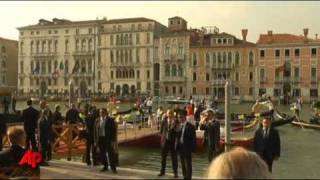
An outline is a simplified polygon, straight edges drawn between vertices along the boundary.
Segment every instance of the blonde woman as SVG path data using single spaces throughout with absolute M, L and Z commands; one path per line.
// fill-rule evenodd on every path
M 247 150 L 241 147 L 237 147 L 227 152 L 223 153 L 216 158 L 214 160 L 209 167 L 208 172 L 208 176 L 207 174 L 208 179 L 272 179 L 272 177 L 268 170 L 266 163 L 255 153 Z

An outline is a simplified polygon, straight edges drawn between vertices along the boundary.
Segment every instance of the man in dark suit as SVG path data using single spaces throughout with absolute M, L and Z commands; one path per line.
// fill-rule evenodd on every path
M 220 131 L 220 125 L 219 121 L 215 118 L 215 113 L 213 109 L 210 108 L 206 110 L 205 109 L 203 118 L 200 122 L 200 129 L 203 130 L 204 130 L 204 144 L 207 146 L 208 150 L 208 161 L 211 162 L 216 155 L 217 155 L 219 151 Z
M 186 121 L 187 112 L 184 110 L 178 114 L 178 118 L 180 122 L 181 126 L 179 127 L 181 127 L 178 138 L 178 147 L 181 161 L 182 171 L 184 179 L 191 179 L 192 175 L 192 152 L 194 152 L 196 147 L 196 133 L 194 125 L 190 122 Z
M 42 155 L 42 160 L 41 165 L 45 166 L 49 165 L 47 163 L 47 161 L 49 161 L 51 157 L 51 149 L 50 145 L 52 137 L 52 130 L 51 123 L 49 120 L 49 118 L 50 114 L 48 109 L 42 109 L 40 115 L 41 113 L 38 125 L 39 135 L 40 147 Z
M 79 112 L 76 108 L 75 104 L 71 104 L 71 109 L 68 110 L 66 114 L 66 123 L 69 124 L 75 124 L 79 122 L 81 120 L 79 116 Z
M 97 142 L 99 147 L 100 153 L 100 160 L 103 164 L 104 166 L 102 170 L 100 171 L 108 171 L 108 161 L 109 158 L 110 165 L 112 172 L 116 174 L 118 172 L 116 171 L 115 156 L 114 149 L 116 137 L 116 127 L 114 119 L 108 116 L 108 112 L 105 108 L 101 108 L 103 109 L 100 109 L 100 116 L 98 120 L 96 120 L 95 125 L 95 142 Z M 107 158 L 106 154 L 108 154 L 108 159 Z
M 7 167 L 11 166 L 18 165 L 18 164 L 24 155 L 26 151 L 23 147 L 25 145 L 26 139 L 25 133 L 23 129 L 24 128 L 14 127 L 10 127 L 8 131 L 9 142 L 11 147 L 8 149 L 0 152 L 0 167 Z
M 29 149 L 30 145 L 30 140 L 31 142 L 31 143 L 33 151 L 37 151 L 38 147 L 37 148 L 37 143 L 35 137 L 35 132 L 37 128 L 37 122 L 39 118 L 39 111 L 38 111 L 32 107 L 32 100 L 28 100 L 27 103 L 27 104 L 29 107 L 27 109 L 23 110 L 21 119 L 23 120 L 24 124 L 24 129 L 26 133 L 26 149 Z
M 254 151 L 265 161 L 268 166 L 270 172 L 272 172 L 272 167 L 273 161 L 278 159 L 280 156 L 280 149 L 281 151 L 280 143 L 280 139 L 278 131 L 271 126 L 271 121 L 269 118 L 265 118 L 262 122 L 262 127 L 258 129 L 255 133 L 254 140 Z
M 157 176 L 163 176 L 165 175 L 166 163 L 167 156 L 169 151 L 171 152 L 171 156 L 172 164 L 174 175 L 176 177 L 178 177 L 178 173 L 177 171 L 178 167 L 177 156 L 177 135 L 179 124 L 179 123 L 176 117 L 174 117 L 174 112 L 173 110 L 169 110 L 167 111 L 167 115 L 162 121 L 160 130 L 161 136 L 161 156 L 162 160 L 160 174 Z
M 86 162 L 89 167 L 91 164 L 91 152 L 92 154 L 93 165 L 97 165 L 96 158 L 96 149 L 94 146 L 94 135 L 95 121 L 97 118 L 95 114 L 95 109 L 92 107 L 89 108 L 89 109 L 85 111 L 86 116 L 85 120 L 86 126 Z

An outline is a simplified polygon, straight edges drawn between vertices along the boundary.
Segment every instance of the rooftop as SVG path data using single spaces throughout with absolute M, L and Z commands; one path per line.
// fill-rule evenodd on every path
M 257 42 L 257 44 L 282 44 L 299 43 L 304 43 L 305 41 L 305 37 L 301 35 L 285 34 L 260 34 L 260 36 Z M 319 40 L 315 40 L 313 39 L 307 38 L 308 41 L 315 42 L 320 42 Z

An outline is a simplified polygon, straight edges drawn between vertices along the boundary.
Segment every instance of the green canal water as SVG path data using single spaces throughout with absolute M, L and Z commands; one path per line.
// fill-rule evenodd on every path
M 281 156 L 279 160 L 274 162 L 273 171 L 274 178 L 293 179 L 320 179 L 320 173 L 319 167 L 320 161 L 320 145 L 319 141 L 320 135 L 320 131 L 316 130 L 302 129 L 289 124 L 278 128 L 281 140 Z M 119 154 L 120 152 L 120 166 L 129 168 L 156 171 L 160 171 L 160 149 L 154 149 L 139 147 L 120 147 Z M 199 177 L 204 176 L 208 168 L 207 155 L 204 153 L 197 153 L 193 155 L 193 174 Z M 231 112 L 239 112 L 246 113 L 250 112 L 251 104 L 241 104 L 239 105 L 231 105 Z M 308 121 L 312 114 L 309 104 L 304 104 L 301 115 L 301 119 Z M 281 112 L 292 114 L 288 106 L 277 106 L 277 109 Z M 167 172 L 172 174 L 171 162 L 169 156 L 167 163 Z M 17 109 L 25 108 L 26 107 L 24 102 L 18 102 Z M 122 109 L 127 109 L 132 105 L 126 104 L 120 107 Z M 104 107 L 106 103 L 97 103 L 97 107 Z M 53 109 L 55 103 L 49 103 L 51 108 Z M 180 162 L 179 163 L 179 173 L 181 177 L 181 171 Z

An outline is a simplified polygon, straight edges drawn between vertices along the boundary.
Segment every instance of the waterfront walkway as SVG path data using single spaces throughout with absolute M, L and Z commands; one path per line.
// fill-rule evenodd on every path
M 41 167 L 40 171 L 41 173 L 40 179 L 172 179 L 174 178 L 173 174 L 168 173 L 163 177 L 159 177 L 157 176 L 159 172 L 156 170 L 152 171 L 146 170 L 135 169 L 119 167 L 117 168 L 118 174 L 114 174 L 110 171 L 104 172 L 99 172 L 102 166 L 94 167 L 90 166 L 90 167 L 83 163 L 63 160 L 53 160 L 49 162 L 50 166 L 46 167 Z M 183 179 L 182 175 L 179 175 L 179 179 Z M 198 179 L 203 179 L 200 177 L 192 177 Z

